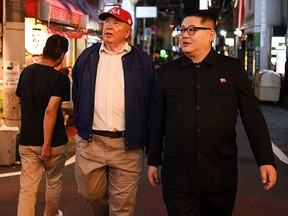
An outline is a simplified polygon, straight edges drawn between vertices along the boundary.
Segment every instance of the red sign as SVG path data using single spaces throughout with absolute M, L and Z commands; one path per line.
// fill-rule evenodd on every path
M 80 22 L 80 15 L 73 13 L 70 14 L 69 12 L 63 9 L 56 7 L 52 5 L 51 4 L 50 11 L 50 21 L 54 21 L 55 22 L 69 25 L 74 26 L 79 26 Z
M 37 18 L 38 16 L 38 1 L 36 0 L 26 0 L 25 3 L 25 7 L 26 17 Z M 2 11 L 3 6 L 2 8 L 2 3 L 0 6 L 0 7 Z
M 74 25 L 79 26 L 80 22 L 80 16 L 77 14 L 72 13 L 71 16 L 71 20 L 70 18 L 71 25 Z

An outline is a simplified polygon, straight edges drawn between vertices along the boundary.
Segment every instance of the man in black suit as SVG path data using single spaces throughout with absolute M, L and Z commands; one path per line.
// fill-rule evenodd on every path
M 237 187 L 237 163 L 236 126 L 238 111 L 240 114 L 253 152 L 260 170 L 262 181 L 265 190 L 269 190 L 276 182 L 275 162 L 269 133 L 266 123 L 256 98 L 249 83 L 244 67 L 241 60 L 218 54 L 211 46 L 216 34 L 215 30 L 216 18 L 212 12 L 199 10 L 192 12 L 185 17 L 179 30 L 180 42 L 183 56 L 162 66 L 159 73 L 159 80 L 154 92 L 154 100 L 151 112 L 148 164 L 148 177 L 151 184 L 156 187 L 160 183 L 158 167 L 162 165 L 161 173 L 163 197 L 167 208 L 168 215 L 190 216 L 202 215 L 206 216 L 225 215 L 231 215 L 234 205 Z

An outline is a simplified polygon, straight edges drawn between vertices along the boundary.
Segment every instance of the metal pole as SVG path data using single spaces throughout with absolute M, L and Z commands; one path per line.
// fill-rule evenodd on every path
M 143 18 L 143 51 L 146 51 L 146 38 L 145 34 L 146 22 L 146 18 Z
M 235 35 L 235 39 L 234 50 L 235 54 L 234 55 L 236 59 L 238 56 L 238 35 Z

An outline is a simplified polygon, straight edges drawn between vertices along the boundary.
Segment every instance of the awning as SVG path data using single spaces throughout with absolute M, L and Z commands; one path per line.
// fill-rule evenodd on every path
M 68 10 L 70 6 L 68 5 L 70 4 L 75 8 L 79 10 L 84 14 L 86 14 L 95 19 L 99 21 L 101 21 L 98 17 L 97 13 L 95 11 L 90 5 L 89 3 L 88 3 L 84 0 L 61 0 L 59 1 L 63 4 Z
M 92 30 L 85 32 L 80 32 L 76 30 L 69 30 L 64 28 L 60 26 L 54 25 L 49 25 L 49 28 L 47 25 L 47 29 L 48 33 L 53 34 L 58 34 L 63 36 L 67 38 L 85 39 L 87 39 L 91 36 L 98 37 L 100 41 L 101 37 L 101 33 L 100 32 L 90 31 Z
M 70 32 L 59 29 L 47 28 L 48 32 L 48 33 L 53 34 L 58 34 L 63 36 L 67 38 L 78 38 L 76 39 L 82 38 L 87 39 L 87 34 L 85 33 L 74 32 Z
M 99 19 L 98 18 L 89 4 L 80 0 L 76 1 L 66 0 L 26 0 L 26 9 L 27 17 L 31 17 L 37 19 L 47 26 L 48 33 L 55 34 L 59 34 L 64 36 L 68 38 L 83 38 L 87 39 L 88 35 L 91 36 L 99 36 L 102 27 L 99 23 Z M 86 14 L 89 12 L 89 15 Z M 96 17 L 97 19 L 93 18 Z
M 73 5 L 67 1 L 65 0 L 42 0 L 42 2 L 49 2 L 51 6 L 59 8 L 71 13 L 74 13 L 79 15 L 83 15 L 82 11 L 77 8 Z
M 26 17 L 35 18 L 39 18 L 38 15 L 40 11 L 38 2 L 43 2 L 50 3 L 51 6 L 59 8 L 64 10 L 72 14 L 84 15 L 88 15 L 92 18 L 100 22 L 103 22 L 98 18 L 97 14 L 91 6 L 84 0 L 34 0 L 26 0 L 25 3 L 25 7 Z M 0 4 L 2 1 L 4 0 L 0 0 Z

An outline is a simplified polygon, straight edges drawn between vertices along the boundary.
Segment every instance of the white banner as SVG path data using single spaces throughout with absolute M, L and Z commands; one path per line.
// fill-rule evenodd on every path
M 4 61 L 4 63 L 3 68 L 4 66 L 3 75 L 3 87 L 6 88 L 16 88 L 19 80 L 20 70 L 20 62 L 18 61 Z

